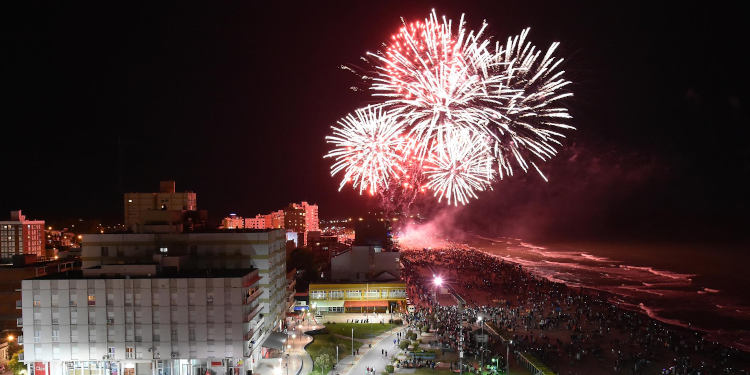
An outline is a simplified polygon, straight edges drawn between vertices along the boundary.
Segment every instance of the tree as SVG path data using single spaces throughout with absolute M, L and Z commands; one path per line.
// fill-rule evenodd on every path
M 321 374 L 325 375 L 332 366 L 333 362 L 332 358 L 328 354 L 324 353 L 322 354 L 321 354 L 315 359 L 315 363 L 321 368 Z
M 8 363 L 8 368 L 12 371 L 14 375 L 19 375 L 22 370 L 26 370 L 26 366 L 21 362 L 19 360 L 19 353 L 23 352 L 23 349 L 22 349 L 15 353 L 14 353 L 12 357 Z

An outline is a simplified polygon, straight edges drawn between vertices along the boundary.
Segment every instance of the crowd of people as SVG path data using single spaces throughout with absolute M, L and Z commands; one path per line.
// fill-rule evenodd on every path
M 655 373 L 670 374 L 748 374 L 749 359 L 747 353 L 706 341 L 699 333 L 661 323 L 640 313 L 623 309 L 608 295 L 595 291 L 570 288 L 563 284 L 536 277 L 522 267 L 476 250 L 458 246 L 453 248 L 402 251 L 401 261 L 404 267 L 402 274 L 407 283 L 411 303 L 419 307 L 407 319 L 410 324 L 430 327 L 435 330 L 439 344 L 449 350 L 457 350 L 462 334 L 464 353 L 480 358 L 481 346 L 476 342 L 473 330 L 487 327 L 493 334 L 484 357 L 505 357 L 506 345 L 510 344 L 512 353 L 533 355 L 560 374 L 612 373 L 635 374 Z M 440 285 L 436 284 L 437 277 L 445 281 Z

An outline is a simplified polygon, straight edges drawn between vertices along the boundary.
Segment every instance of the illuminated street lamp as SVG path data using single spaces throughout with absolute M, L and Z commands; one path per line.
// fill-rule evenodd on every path
M 14 340 L 16 338 L 11 334 L 10 333 L 7 337 L 7 341 L 10 342 Z

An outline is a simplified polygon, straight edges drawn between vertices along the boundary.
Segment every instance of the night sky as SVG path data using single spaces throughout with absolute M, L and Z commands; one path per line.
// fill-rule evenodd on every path
M 126 3 L 69 1 L 45 5 L 39 2 L 12 2 L 0 8 L 0 74 L 3 170 L 0 180 L 0 220 L 8 210 L 23 208 L 30 216 L 51 221 L 74 217 L 95 218 L 113 223 L 122 217 L 122 192 L 156 190 L 161 179 L 176 179 L 178 189 L 198 191 L 198 204 L 216 220 L 232 211 L 247 216 L 280 208 L 291 200 L 319 202 L 321 217 L 358 214 L 373 203 L 348 189 L 337 193 L 337 181 L 329 177 L 324 137 L 337 119 L 372 100 L 348 88 L 361 83 L 340 65 L 357 63 L 366 50 L 375 50 L 399 27 L 401 15 L 408 20 L 423 19 L 432 8 L 456 20 L 464 11 L 472 29 L 488 20 L 488 33 L 502 40 L 531 25 L 530 40 L 543 47 L 560 40 L 568 79 L 573 81 L 574 98 L 567 102 L 577 128 L 558 158 L 544 166 L 549 184 L 534 175 L 516 176 L 495 185 L 495 189 L 456 214 L 462 222 L 482 229 L 535 236 L 626 237 L 635 235 L 667 239 L 677 236 L 737 238 L 746 236 L 748 201 L 748 104 L 745 12 L 732 5 L 703 1 L 701 7 L 678 3 L 672 6 L 632 2 L 454 2 L 283 2 L 286 6 L 241 1 L 222 6 L 207 2 L 118 6 Z

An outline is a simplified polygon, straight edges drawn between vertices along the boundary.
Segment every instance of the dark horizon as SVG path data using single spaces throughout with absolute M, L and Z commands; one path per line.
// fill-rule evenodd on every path
M 4 133 L 1 139 L 4 154 L 20 168 L 6 170 L 0 197 L 0 221 L 13 209 L 23 209 L 28 216 L 53 222 L 80 217 L 118 224 L 122 215 L 122 193 L 157 191 L 159 180 L 175 179 L 178 189 L 198 192 L 198 208 L 207 209 L 213 222 L 232 212 L 248 216 L 281 208 L 292 200 L 319 203 L 321 218 L 358 214 L 374 206 L 372 200 L 347 188 L 338 193 L 338 181 L 329 176 L 330 161 L 321 159 L 327 148 L 323 138 L 338 119 L 371 101 L 367 95 L 349 90 L 359 82 L 339 66 L 358 63 L 365 51 L 377 49 L 400 24 L 400 19 L 424 19 L 432 8 L 456 21 L 464 11 L 469 26 L 476 29 L 484 19 L 489 23 L 488 34 L 502 40 L 530 25 L 530 40 L 543 48 L 558 40 L 575 96 L 567 102 L 576 127 L 558 157 L 543 167 L 549 183 L 530 173 L 502 180 L 457 215 L 469 227 L 540 237 L 686 239 L 747 240 L 748 200 L 743 182 L 749 178 L 746 75 L 747 58 L 743 55 L 743 20 L 739 5 L 714 4 L 710 9 L 691 5 L 576 3 L 477 3 L 411 2 L 296 4 L 292 7 L 253 3 L 212 8 L 183 4 L 181 9 L 155 3 L 120 9 L 112 4 L 86 3 L 57 4 L 19 3 L 4 6 L 1 38 L 6 49 L 2 62 Z

